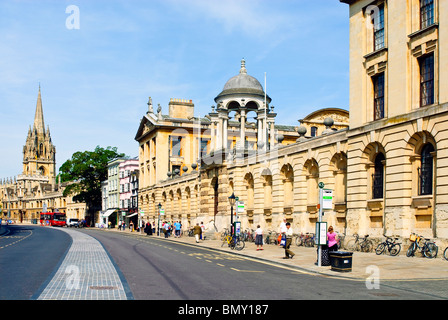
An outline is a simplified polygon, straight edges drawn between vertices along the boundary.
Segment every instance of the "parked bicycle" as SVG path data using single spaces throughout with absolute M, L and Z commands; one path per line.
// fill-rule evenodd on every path
M 347 249 L 353 251 L 368 252 L 372 252 L 373 250 L 373 243 L 372 241 L 368 239 L 369 235 L 365 235 L 362 239 L 358 234 L 354 234 L 355 239 L 353 239 L 349 240 L 346 246 Z
M 378 245 L 375 251 L 377 255 L 380 255 L 386 252 L 387 252 L 392 256 L 396 256 L 400 253 L 401 249 L 401 244 L 397 242 L 399 238 L 397 237 L 392 238 L 385 235 L 386 239 L 386 240 Z
M 426 257 L 431 259 L 436 257 L 438 252 L 438 248 L 434 241 L 431 241 L 431 240 L 418 235 L 414 233 L 412 233 L 410 237 L 410 241 L 412 242 L 411 246 L 408 249 L 406 255 L 408 257 L 414 256 L 415 252 L 419 249 L 422 254 L 422 255 Z
M 265 244 L 273 244 L 277 245 L 279 243 L 278 240 L 278 233 L 274 231 L 269 231 L 267 235 L 266 234 Z
M 221 246 L 223 247 L 226 243 L 232 250 L 234 249 L 240 251 L 245 247 L 245 243 L 243 240 L 236 236 L 227 235 L 224 239 Z

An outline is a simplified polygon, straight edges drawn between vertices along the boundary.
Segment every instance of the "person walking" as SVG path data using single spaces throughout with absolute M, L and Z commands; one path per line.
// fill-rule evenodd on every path
M 205 236 L 205 226 L 202 221 L 200 226 L 201 228 L 201 232 L 200 239 L 203 240 L 204 240 Z
M 144 231 L 147 235 L 152 235 L 152 227 L 149 221 L 148 223 L 147 221 Z
M 290 250 L 290 246 L 292 242 L 293 230 L 289 222 L 288 222 L 284 225 L 286 225 L 286 230 L 284 234 L 286 237 L 285 252 L 285 257 L 282 258 L 284 259 L 291 259 L 293 258 L 295 254 Z
M 263 231 L 260 226 L 261 225 L 257 225 L 257 229 L 255 231 L 256 238 L 255 239 L 255 243 L 257 246 L 257 251 L 263 250 Z
M 193 232 L 193 233 L 195 237 L 196 243 L 199 243 L 200 236 L 202 235 L 202 229 L 199 225 L 199 223 L 197 223 L 195 227 L 194 225 Z

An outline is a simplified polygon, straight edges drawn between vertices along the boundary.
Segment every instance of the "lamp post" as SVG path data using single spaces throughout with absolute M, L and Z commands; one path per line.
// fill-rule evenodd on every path
M 233 208 L 236 202 L 236 198 L 233 192 L 232 194 L 229 198 L 228 197 L 231 208 L 231 229 L 230 227 L 231 233 L 232 238 L 233 236 L 233 232 L 234 234 L 233 227 Z
M 160 234 L 160 214 L 162 205 L 159 202 L 158 207 L 158 223 L 157 232 L 157 236 L 161 235 Z

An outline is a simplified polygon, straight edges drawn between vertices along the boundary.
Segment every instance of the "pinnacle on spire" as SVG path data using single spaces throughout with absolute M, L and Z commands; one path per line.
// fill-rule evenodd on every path
M 245 61 L 244 57 L 241 61 L 241 65 L 240 74 L 247 74 L 247 70 L 245 66 Z
M 39 83 L 39 89 L 37 102 L 34 122 L 33 129 L 34 132 L 45 134 L 45 130 L 44 119 L 42 103 L 41 92 L 41 88 Z

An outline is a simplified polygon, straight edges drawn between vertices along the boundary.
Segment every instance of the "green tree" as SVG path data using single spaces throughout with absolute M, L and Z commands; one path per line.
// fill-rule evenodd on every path
M 74 202 L 84 202 L 87 206 L 87 214 L 90 220 L 93 221 L 93 213 L 101 208 L 101 182 L 107 180 L 108 176 L 108 170 L 107 165 L 109 161 L 126 156 L 118 152 L 116 147 L 108 147 L 105 149 L 97 146 L 94 151 L 77 152 L 73 154 L 71 159 L 66 161 L 60 168 L 60 177 L 62 182 L 70 182 L 65 189 L 63 195 L 66 196 L 73 196 Z

